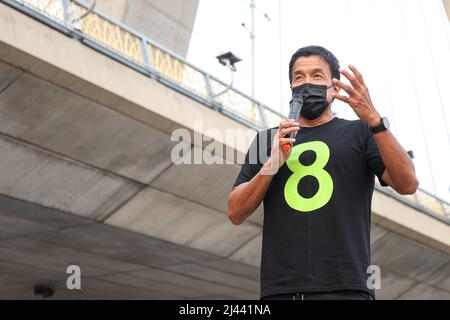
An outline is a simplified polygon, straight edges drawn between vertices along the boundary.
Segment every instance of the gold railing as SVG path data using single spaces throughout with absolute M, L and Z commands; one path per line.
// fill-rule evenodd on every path
M 18 0 L 15 2 L 17 2 L 33 9 L 37 10 L 45 15 L 58 20 L 62 22 L 64 21 L 64 18 L 62 2 L 58 0 L 53 1 L 33 0 Z
M 150 40 L 129 28 L 97 11 L 94 10 L 78 22 L 79 26 L 84 37 L 90 39 L 136 64 L 149 68 L 166 79 L 196 95 L 222 108 L 257 127 L 262 128 L 278 125 L 282 115 L 272 110 L 232 88 L 223 94 L 215 97 L 215 94 L 221 92 L 227 85 L 188 63 L 169 50 L 155 44 Z M 14 0 L 21 3 L 68 27 L 75 27 L 65 20 L 64 7 L 61 0 Z M 79 17 L 86 13 L 90 6 L 82 1 L 70 1 L 70 8 L 74 17 Z
M 418 208 L 418 209 L 427 211 L 436 217 L 449 223 L 450 223 L 450 204 L 439 198 L 419 188 L 414 195 L 401 195 L 397 193 L 393 190 L 384 188 L 378 183 L 377 179 L 376 188 L 382 192 L 388 193 L 394 197 Z
M 203 98 L 208 100 L 208 93 L 206 79 L 204 74 L 186 63 L 160 48 L 150 43 L 147 43 L 147 49 L 149 53 L 149 58 L 152 68 L 166 78 L 173 82 Z
M 118 53 L 139 64 L 144 65 L 144 58 L 141 46 L 142 40 L 118 25 L 106 20 L 93 11 L 79 22 L 82 31 L 91 38 L 102 44 L 106 47 Z M 74 2 L 71 2 L 74 15 L 78 17 L 86 13 L 87 9 L 84 7 L 80 6 Z
M 176 54 L 154 43 L 139 33 L 95 10 L 79 21 L 82 37 L 90 39 L 101 46 L 142 67 L 166 79 L 196 96 L 217 105 L 221 108 L 255 126 L 261 128 L 276 126 L 283 116 L 233 88 L 218 96 L 214 96 L 225 89 L 227 85 L 203 71 L 190 64 Z M 422 190 L 418 190 L 415 195 L 403 196 L 384 189 L 377 185 L 378 189 L 418 208 L 426 211 L 450 223 L 450 204 L 437 198 Z M 74 27 L 65 21 L 62 0 L 0 0 L 4 2 L 15 3 L 28 8 L 70 29 Z M 75 17 L 79 17 L 90 8 L 89 4 L 80 0 L 70 1 L 70 7 Z

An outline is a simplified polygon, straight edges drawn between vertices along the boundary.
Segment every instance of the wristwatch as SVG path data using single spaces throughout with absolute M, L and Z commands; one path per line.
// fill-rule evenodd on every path
M 381 117 L 379 125 L 378 125 L 374 127 L 369 127 L 369 131 L 373 134 L 387 130 L 391 127 L 390 126 L 388 119 L 385 117 Z

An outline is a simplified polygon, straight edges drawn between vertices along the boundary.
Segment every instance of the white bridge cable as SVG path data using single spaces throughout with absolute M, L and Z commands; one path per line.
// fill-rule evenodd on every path
M 426 156 L 429 168 L 431 181 L 432 181 L 433 193 L 436 196 L 436 187 L 434 178 L 433 169 L 431 163 L 430 154 L 427 143 L 427 136 L 425 132 L 422 115 L 419 103 L 419 98 L 417 92 L 418 88 L 417 87 L 412 59 L 410 51 L 410 47 L 408 39 L 406 38 L 407 53 L 408 59 L 409 64 L 412 76 L 412 81 L 414 89 L 414 93 L 416 97 L 416 106 L 419 114 L 420 126 L 424 142 L 424 146 L 426 151 Z M 400 10 L 402 26 L 403 31 L 406 36 L 407 31 L 401 0 L 397 0 Z
M 392 94 L 390 86 L 388 68 L 386 68 L 387 62 L 386 56 L 384 50 L 382 50 L 381 54 L 383 58 L 384 68 L 384 73 L 385 79 L 387 86 L 386 85 L 388 95 L 390 110 L 392 117 L 392 123 L 395 129 L 399 130 L 398 129 L 393 105 Z M 381 21 L 379 15 L 379 9 L 377 4 L 378 0 L 374 0 L 375 11 L 377 22 L 378 30 L 382 29 L 381 28 Z
M 438 94 L 442 115 L 443 120 L 447 135 L 447 141 L 450 148 L 450 133 L 448 125 L 446 120 L 447 120 L 442 97 L 439 84 L 437 75 L 435 62 L 434 60 L 433 51 L 429 37 L 429 31 L 425 15 L 423 11 L 423 8 L 422 1 L 419 1 L 420 4 L 423 21 L 424 21 L 425 31 L 428 47 L 430 51 L 430 55 L 433 68 L 434 81 L 437 88 Z

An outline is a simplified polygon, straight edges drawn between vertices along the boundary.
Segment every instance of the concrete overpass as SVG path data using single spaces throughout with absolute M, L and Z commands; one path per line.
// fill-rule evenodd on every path
M 202 121 L 203 128 L 235 129 L 262 128 L 276 122 L 280 115 L 234 90 L 219 99 L 212 99 L 212 94 L 226 86 L 208 74 L 186 63 L 181 57 L 152 43 L 143 36 L 97 12 L 82 22 L 84 32 L 78 32 L 56 18 L 59 12 L 35 5 L 40 1 L 1 1 L 0 6 L 0 162 L 0 299 L 34 298 L 33 285 L 50 283 L 56 290 L 53 298 L 66 299 L 118 298 L 129 299 L 216 299 L 256 299 L 259 294 L 259 268 L 262 222 L 262 207 L 243 225 L 233 226 L 226 217 L 227 195 L 239 169 L 239 165 L 174 165 L 171 160 L 171 134 L 175 128 L 185 128 L 193 132 L 196 121 Z M 378 293 L 379 299 L 450 299 L 450 246 L 449 205 L 423 192 L 411 197 L 402 197 L 387 189 L 376 188 L 373 202 L 372 263 L 381 266 L 382 288 Z M 70 265 L 79 265 L 82 271 L 82 290 L 68 290 L 66 268 Z M 118 36 L 112 43 L 105 43 L 96 31 L 100 22 L 113 28 Z M 247 148 L 216 137 L 218 141 L 242 156 Z M 76 1 L 74 10 L 83 10 L 82 2 Z M 195 144 L 193 148 L 205 148 L 204 144 Z
M 443 4 L 446 11 L 447 15 L 450 21 L 450 1 L 448 0 L 443 0 Z
M 191 36 L 199 0 L 185 0 L 181 2 L 178 0 L 168 0 L 164 1 L 154 0 L 97 0 L 96 3 L 98 9 L 113 18 L 132 28 L 141 32 L 148 37 L 169 48 L 183 57 L 187 56 Z

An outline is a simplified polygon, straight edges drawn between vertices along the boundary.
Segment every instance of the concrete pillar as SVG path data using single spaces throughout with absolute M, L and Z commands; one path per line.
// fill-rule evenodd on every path
M 198 5 L 198 0 L 167 0 L 163 1 L 159 0 L 97 0 L 97 8 L 103 12 L 142 33 L 171 50 L 186 58 Z
M 444 6 L 446 10 L 447 15 L 450 21 L 450 0 L 443 0 Z

